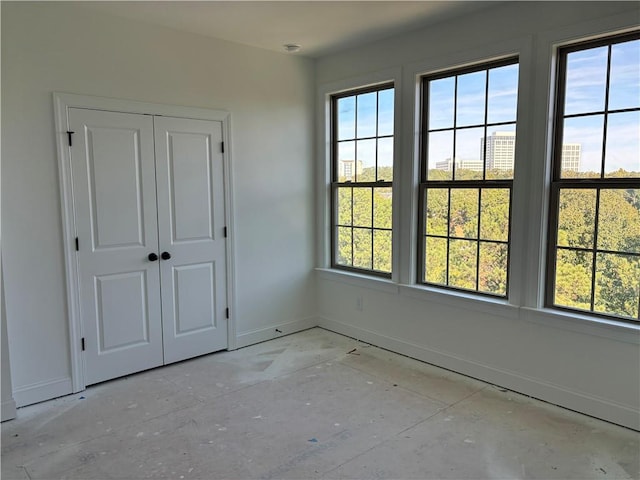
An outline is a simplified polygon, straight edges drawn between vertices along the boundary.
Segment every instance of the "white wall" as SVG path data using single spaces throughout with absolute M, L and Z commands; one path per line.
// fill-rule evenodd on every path
M 2 3 L 2 232 L 7 318 L 15 399 L 21 405 L 70 392 L 70 367 L 67 310 L 63 263 L 62 232 L 52 97 L 54 91 L 127 99 L 149 102 L 228 110 L 231 114 L 234 207 L 235 221 L 236 311 L 232 311 L 237 325 L 238 345 L 273 337 L 276 325 L 286 332 L 310 324 L 316 312 L 313 273 L 314 260 L 313 131 L 314 73 L 312 61 L 109 16 L 84 9 L 80 3 Z
M 638 326 L 561 314 L 541 307 L 546 219 L 547 158 L 548 124 L 554 44 L 637 26 L 640 12 L 636 2 L 497 2 L 495 6 L 482 12 L 320 59 L 315 73 L 318 84 L 318 230 L 321 234 L 318 252 L 318 304 L 321 326 L 475 377 L 582 412 L 640 430 L 640 339 Z M 514 189 L 510 298 L 508 302 L 482 300 L 475 297 L 416 285 L 417 160 L 414 149 L 417 140 L 416 93 L 418 75 L 511 54 L 520 54 L 520 91 L 517 156 Z M 328 160 L 325 112 L 328 93 L 388 79 L 396 80 L 397 115 L 394 202 L 394 224 L 399 226 L 394 235 L 394 280 L 373 280 L 328 269 Z M 356 310 L 357 297 L 363 297 L 363 311 Z

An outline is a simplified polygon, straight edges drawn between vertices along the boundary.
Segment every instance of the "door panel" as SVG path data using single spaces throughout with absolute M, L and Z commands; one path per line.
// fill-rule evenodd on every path
M 187 265 L 174 268 L 173 288 L 175 296 L 174 300 L 175 332 L 176 337 L 216 327 L 215 322 L 216 301 L 215 294 L 215 286 L 214 263 Z
M 144 243 L 144 227 L 142 207 L 142 178 L 140 152 L 140 131 L 127 128 L 86 127 L 88 171 L 91 195 L 91 214 L 94 245 L 94 249 L 136 245 L 141 247 Z
M 221 152 L 222 122 L 183 119 L 167 117 L 155 117 L 155 130 L 158 206 L 158 226 L 160 250 L 172 254 L 170 259 L 161 261 L 161 275 L 165 364 L 227 348 L 226 296 L 226 240 L 224 236 L 224 185 L 223 157 Z
M 144 271 L 139 271 L 119 274 L 98 276 L 95 277 L 97 324 L 98 328 L 98 354 L 104 354 L 111 350 L 128 348 L 149 342 L 149 319 L 145 302 L 146 294 L 146 276 Z
M 69 108 L 69 127 L 76 133 L 71 151 L 71 159 L 76 227 L 80 247 L 77 253 L 80 302 L 83 335 L 85 339 L 85 381 L 87 385 L 163 364 L 159 264 L 148 260 L 149 253 L 158 251 L 153 130 L 153 120 L 149 116 Z
M 206 134 L 193 134 L 178 132 L 167 132 L 167 152 L 170 170 L 169 172 L 171 207 L 170 212 L 172 228 L 172 243 L 194 240 L 212 240 L 212 217 L 211 154 L 210 136 Z

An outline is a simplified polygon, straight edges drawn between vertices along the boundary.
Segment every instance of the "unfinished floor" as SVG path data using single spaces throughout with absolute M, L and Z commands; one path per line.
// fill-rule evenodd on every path
M 18 418 L 2 424 L 2 479 L 105 479 L 170 478 L 174 479 L 343 478 L 363 479 L 382 478 L 462 478 L 618 479 L 639 477 L 639 433 L 528 398 L 317 328 L 231 352 L 218 353 L 94 386 L 83 392 L 18 410 Z

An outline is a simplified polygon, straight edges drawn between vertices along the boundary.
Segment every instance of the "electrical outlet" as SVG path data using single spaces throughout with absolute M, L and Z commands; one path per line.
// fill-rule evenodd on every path
M 361 311 L 363 310 L 363 300 L 362 296 L 357 296 L 356 301 L 356 310 Z

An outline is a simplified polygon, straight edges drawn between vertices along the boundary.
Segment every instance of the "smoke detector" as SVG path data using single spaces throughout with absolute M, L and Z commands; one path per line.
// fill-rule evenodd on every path
M 289 43 L 291 44 L 284 44 L 283 47 L 286 52 L 292 53 L 297 52 L 301 49 L 301 45 L 297 44 Z

